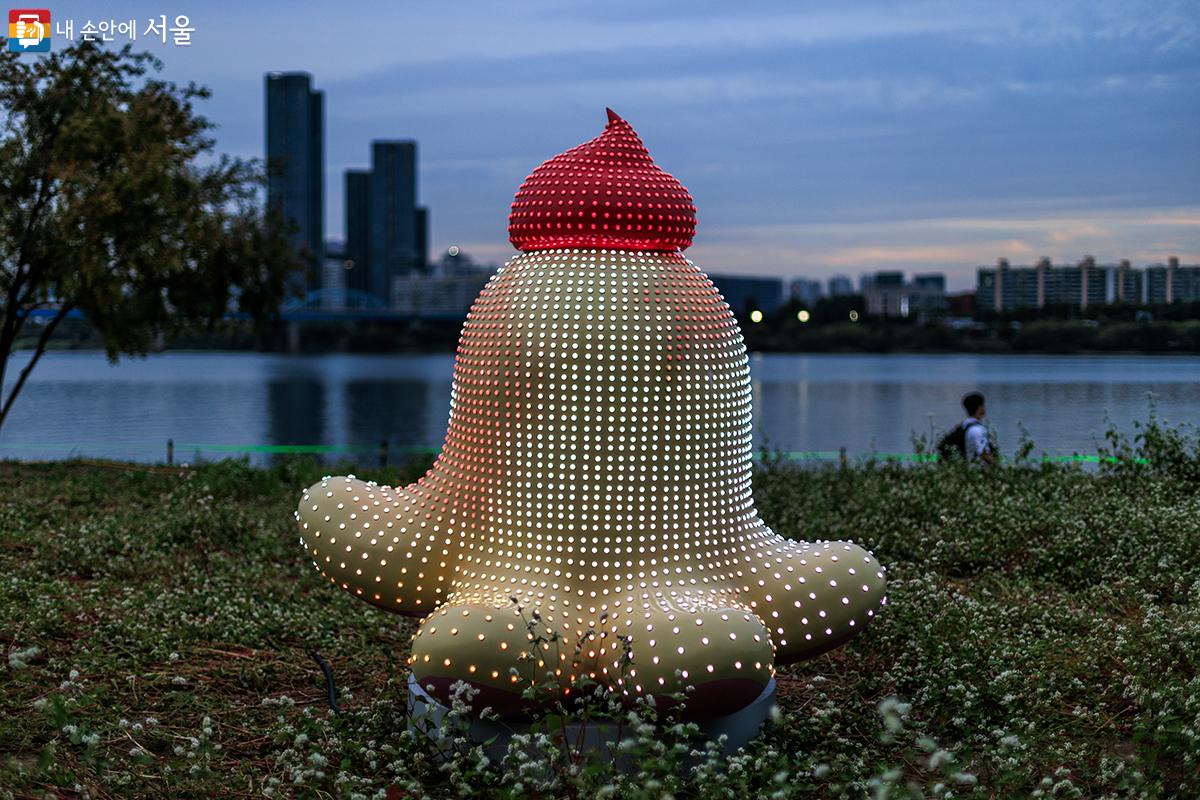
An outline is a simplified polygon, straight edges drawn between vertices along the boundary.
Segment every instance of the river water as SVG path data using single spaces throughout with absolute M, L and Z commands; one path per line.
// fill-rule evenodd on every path
M 175 460 L 214 459 L 245 452 L 259 462 L 277 445 L 331 445 L 363 461 L 374 460 L 380 440 L 387 439 L 393 453 L 440 446 L 448 415 L 453 361 L 452 354 L 302 356 L 233 352 L 173 352 L 111 364 L 96 352 L 51 352 L 44 356 L 0 432 L 0 458 L 47 459 L 81 456 L 162 462 L 168 438 L 176 443 Z M 1036 445 L 1035 454 L 1093 454 L 1109 423 L 1130 432 L 1134 421 L 1147 419 L 1152 397 L 1158 416 L 1172 422 L 1200 423 L 1200 357 L 1001 355 L 752 354 L 756 440 L 800 457 L 829 456 L 844 447 L 852 458 L 867 453 L 911 453 L 914 434 L 936 437 L 963 417 L 957 402 L 964 393 L 977 389 L 987 394 L 990 424 L 1003 453 L 1017 448 L 1022 424 Z M 28 353 L 17 353 L 9 363 L 8 380 L 27 362 Z

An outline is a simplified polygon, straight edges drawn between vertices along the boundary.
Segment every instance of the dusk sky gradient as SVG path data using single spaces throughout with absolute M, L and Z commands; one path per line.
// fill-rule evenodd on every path
M 326 230 L 332 239 L 343 233 L 342 172 L 368 164 L 371 138 L 413 138 L 419 141 L 419 200 L 430 208 L 434 251 L 456 244 L 483 261 L 500 261 L 512 253 L 505 230 L 509 205 L 521 180 L 543 160 L 599 134 L 610 105 L 637 129 L 658 163 L 690 188 L 699 210 L 698 236 L 688 255 L 709 272 L 824 277 L 881 269 L 947 272 L 952 290 L 973 287 L 975 267 L 1003 256 L 1021 264 L 1045 255 L 1072 263 L 1089 253 L 1105 264 L 1124 257 L 1139 265 L 1177 255 L 1186 263 L 1200 262 L 1200 2 L 906 3 L 553 2 L 360 3 L 266 2 L 92 2 L 50 4 L 55 20 L 123 19 L 187 13 L 196 29 L 190 49 L 141 38 L 135 45 L 160 55 L 169 79 L 207 84 L 214 94 L 201 110 L 218 124 L 218 147 L 236 156 L 263 157 L 263 74 L 271 70 L 308 70 L 326 97 Z

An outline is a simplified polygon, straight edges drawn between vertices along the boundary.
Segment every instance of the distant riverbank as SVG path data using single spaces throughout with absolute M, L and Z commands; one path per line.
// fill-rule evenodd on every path
M 1200 354 L 1200 319 L 1168 320 L 1002 320 L 986 322 L 962 321 L 955 325 L 939 323 L 922 325 L 907 321 L 866 317 L 854 322 L 803 323 L 781 314 L 758 323 L 743 320 L 742 327 L 749 350 L 782 353 L 874 353 L 1077 354 L 1100 353 L 1150 354 Z M 454 352 L 463 322 L 459 321 L 396 323 L 304 323 L 290 329 L 286 322 L 258 331 L 243 323 L 226 324 L 211 330 L 177 332 L 159 342 L 162 350 L 227 350 L 264 352 L 341 353 Z M 103 349 L 103 343 L 83 320 L 70 320 L 51 341 L 51 350 Z M 32 346 L 37 330 L 31 330 L 23 346 Z
M 1200 354 L 1200 320 L 1096 323 L 1092 321 L 1068 320 L 1011 321 L 959 328 L 942 325 L 906 325 L 884 321 L 867 320 L 805 329 L 799 325 L 774 328 L 756 324 L 744 329 L 748 347 L 765 352 L 851 352 L 874 353 L 1079 354 L 1119 353 L 1132 354 Z

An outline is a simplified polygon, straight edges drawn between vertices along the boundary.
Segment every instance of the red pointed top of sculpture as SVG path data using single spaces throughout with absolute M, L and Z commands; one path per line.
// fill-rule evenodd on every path
M 509 219 L 510 242 L 521 252 L 554 248 L 607 248 L 646 251 L 671 251 L 689 248 L 696 228 L 696 212 L 691 196 L 678 180 L 655 165 L 646 148 L 630 125 L 609 108 L 608 122 L 602 135 L 552 158 L 536 168 L 522 184 L 515 197 Z

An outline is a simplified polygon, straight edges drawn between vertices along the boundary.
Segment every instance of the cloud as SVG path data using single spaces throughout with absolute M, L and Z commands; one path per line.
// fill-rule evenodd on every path
M 197 29 L 190 49 L 138 40 L 165 59 L 167 78 L 210 85 L 215 96 L 201 108 L 222 126 L 215 132 L 222 152 L 262 155 L 262 77 L 267 70 L 307 69 L 326 93 L 326 231 L 339 236 L 344 218 L 341 168 L 367 163 L 371 138 L 410 137 L 420 140 L 420 201 L 431 208 L 433 246 L 459 245 L 485 261 L 511 254 L 503 231 L 508 204 L 521 179 L 540 161 L 598 133 L 604 105 L 613 105 L 635 124 L 660 164 L 691 188 L 701 212 L 695 259 L 709 271 L 815 276 L 884 268 L 945 270 L 954 285 L 970 285 L 974 267 L 1000 256 L 1156 260 L 1172 253 L 1197 260 L 1200 187 L 1200 15 L 1193 0 L 1016 0 L 979 5 L 944 0 L 839 4 L 771 0 L 734 6 L 723 0 L 614 0 L 601 4 L 468 0 L 457 4 L 363 3 L 350 13 L 306 0 L 264 0 L 252 4 L 215 0 L 188 10 Z M 111 14 L 142 19 L 163 12 L 149 0 L 120 0 Z M 96 14 L 91 4 L 64 0 L 55 17 L 85 19 Z
M 904 264 L 909 265 L 918 264 L 961 265 L 965 263 L 978 263 L 987 259 L 989 255 L 997 252 L 1025 256 L 1034 252 L 1034 248 L 1027 242 L 1017 239 L 978 241 L 965 245 L 927 245 L 890 247 L 883 245 L 850 247 L 832 250 L 826 253 L 824 257 L 828 265 L 859 269 L 865 264 L 883 265 Z
M 852 222 L 717 227 L 701 236 L 689 255 L 708 271 L 750 274 L 804 275 L 821 279 L 840 272 L 855 273 L 887 268 L 920 271 L 937 270 L 946 272 L 952 289 L 973 288 L 975 268 L 1005 256 L 1015 263 L 1030 262 L 1044 255 L 1059 263 L 1074 263 L 1085 255 L 1093 255 L 1102 263 L 1113 263 L 1125 257 L 1137 263 L 1158 262 L 1174 254 L 1187 263 L 1200 262 L 1200 206 L 1175 208 L 1066 210 L 1044 216 L 994 216 L 861 220 Z
M 1079 223 L 1051 231 L 1048 236 L 1049 241 L 1057 245 L 1072 243 L 1078 243 L 1093 244 L 1100 240 L 1111 238 L 1113 234 L 1112 230 L 1089 223 Z
M 1101 264 L 1112 264 L 1126 257 L 1136 265 L 1164 262 L 1169 256 L 1177 256 L 1185 263 L 1200 263 L 1200 208 L 1162 210 L 1081 212 L 1076 216 L 1059 215 L 1049 218 L 947 218 L 865 221 L 855 223 L 745 226 L 719 228 L 701 236 L 686 255 L 705 271 L 713 274 L 776 275 L 786 278 L 802 276 L 824 280 L 835 274 L 856 274 L 881 269 L 897 269 L 907 272 L 941 271 L 947 274 L 949 288 L 954 291 L 974 289 L 975 269 L 1004 257 L 1016 264 L 1033 262 L 1045 255 L 1055 263 L 1075 263 L 1086 255 L 1094 255 Z M 502 263 L 515 254 L 507 242 L 479 240 L 455 242 L 476 260 L 485 263 Z

